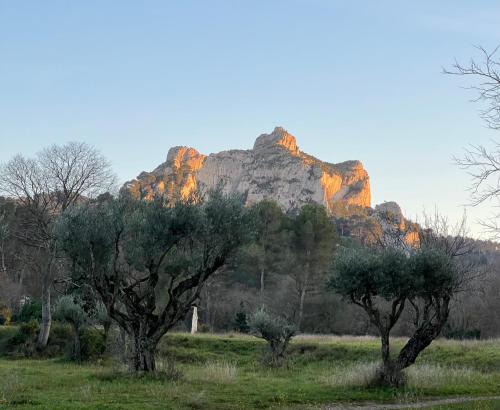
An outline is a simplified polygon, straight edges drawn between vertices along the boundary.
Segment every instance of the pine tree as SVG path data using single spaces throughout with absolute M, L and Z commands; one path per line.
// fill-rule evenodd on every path
M 240 310 L 236 313 L 234 321 L 234 330 L 240 333 L 249 333 L 250 329 L 247 320 L 247 316 L 245 311 L 244 310 L 243 303 L 240 303 Z

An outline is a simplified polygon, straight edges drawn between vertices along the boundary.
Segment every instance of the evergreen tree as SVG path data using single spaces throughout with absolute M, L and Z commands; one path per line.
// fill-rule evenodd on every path
M 297 320 L 297 326 L 300 330 L 304 314 L 304 308 L 307 295 L 310 291 L 317 288 L 326 281 L 326 275 L 336 243 L 339 241 L 333 223 L 328 216 L 326 210 L 323 206 L 315 204 L 307 204 L 301 208 L 299 214 L 290 221 L 290 251 L 288 258 L 290 273 L 294 281 L 298 297 Z
M 240 308 L 236 314 L 235 316 L 234 323 L 234 330 L 240 333 L 249 333 L 250 329 L 247 319 L 247 315 L 244 309 L 243 303 L 241 301 L 240 306 Z

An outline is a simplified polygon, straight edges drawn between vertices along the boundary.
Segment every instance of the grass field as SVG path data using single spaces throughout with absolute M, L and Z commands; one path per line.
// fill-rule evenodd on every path
M 100 363 L 76 365 L 60 359 L 40 360 L 14 359 L 0 358 L 0 407 L 20 409 L 33 408 L 58 409 L 257 409 L 279 408 L 288 409 L 321 409 L 338 404 L 370 402 L 385 403 L 415 403 L 429 398 L 463 396 L 500 396 L 500 341 L 438 341 L 422 354 L 415 366 L 408 370 L 408 386 L 403 390 L 368 388 L 366 384 L 375 367 L 379 353 L 379 341 L 374 338 L 300 336 L 291 345 L 289 365 L 282 369 L 266 369 L 259 364 L 259 357 L 265 345 L 254 337 L 237 335 L 197 335 L 173 334 L 164 338 L 160 347 L 159 368 L 165 370 L 156 376 L 133 377 L 127 374 L 122 363 L 110 360 Z M 500 401 L 484 400 L 480 402 L 437 406 L 436 409 L 500 409 Z M 395 347 L 402 344 L 403 340 L 394 340 Z M 170 366 L 176 362 L 176 371 Z

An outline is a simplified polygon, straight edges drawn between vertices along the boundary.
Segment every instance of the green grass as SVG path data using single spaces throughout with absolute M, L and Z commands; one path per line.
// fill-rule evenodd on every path
M 74 364 L 58 359 L 45 360 L 11 359 L 0 359 L 0 407 L 20 409 L 32 408 L 49 409 L 208 409 L 286 409 L 319 408 L 327 404 L 370 401 L 381 402 L 412 402 L 427 398 L 467 395 L 486 396 L 500 395 L 500 341 L 471 342 L 437 341 L 426 351 L 409 372 L 409 384 L 405 390 L 366 388 L 364 374 L 370 371 L 379 357 L 379 341 L 375 338 L 327 337 L 299 337 L 291 345 L 289 367 L 282 369 L 265 369 L 259 363 L 258 357 L 266 345 L 251 336 L 231 335 L 200 335 L 172 334 L 164 338 L 159 349 L 159 367 L 166 361 L 175 362 L 183 378 L 173 381 L 163 375 L 136 377 L 116 371 L 116 365 Z M 485 401 L 437 407 L 441 409 L 489 409 L 500 408 L 500 402 Z M 402 345 L 403 340 L 394 340 L 395 348 Z M 0 328 L 0 344 L 4 338 Z

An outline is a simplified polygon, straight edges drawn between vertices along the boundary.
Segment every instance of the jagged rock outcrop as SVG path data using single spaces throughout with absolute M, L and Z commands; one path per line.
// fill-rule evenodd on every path
M 405 218 L 399 205 L 395 202 L 385 202 L 375 206 L 373 215 L 381 226 L 381 230 L 384 234 L 386 243 L 395 245 L 396 247 L 398 240 L 410 246 L 417 246 L 420 242 L 419 234 L 418 232 L 419 228 L 417 224 Z
M 286 210 L 297 208 L 311 201 L 325 205 L 331 211 L 334 204 L 341 203 L 363 207 L 370 207 L 371 202 L 369 176 L 359 161 L 350 161 L 334 164 L 324 162 L 300 151 L 294 137 L 282 128 L 278 127 L 270 134 L 263 134 L 256 139 L 253 149 L 224 151 L 206 156 L 192 148 L 184 147 L 171 148 L 164 163 L 151 172 L 143 172 L 136 179 L 125 184 L 122 190 L 133 197 L 146 199 L 163 198 L 170 201 L 179 198 L 185 199 L 197 191 L 204 192 L 219 185 L 225 193 L 242 193 L 248 205 L 266 198 L 274 199 Z

